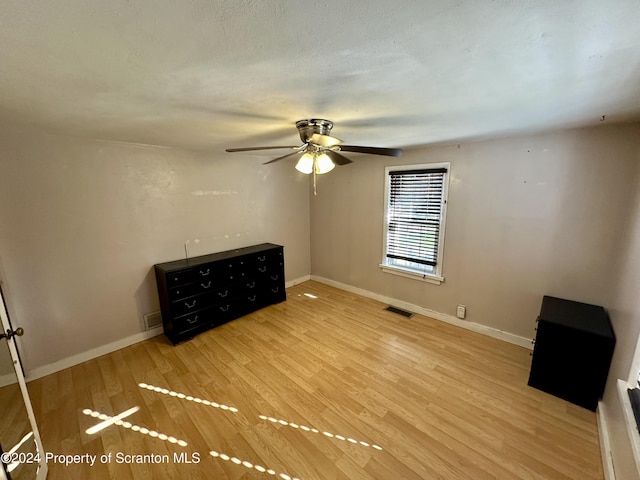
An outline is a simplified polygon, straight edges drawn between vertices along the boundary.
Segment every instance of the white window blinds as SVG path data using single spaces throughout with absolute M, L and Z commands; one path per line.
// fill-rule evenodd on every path
M 423 265 L 436 266 L 438 257 L 440 233 L 444 200 L 444 183 L 446 168 L 390 171 L 387 213 L 388 219 L 386 257 L 393 263 L 391 259 Z

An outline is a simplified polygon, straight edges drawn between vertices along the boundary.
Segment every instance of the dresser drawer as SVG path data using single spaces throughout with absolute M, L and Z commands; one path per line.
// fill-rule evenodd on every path
M 192 281 L 196 282 L 205 281 L 211 280 L 215 275 L 216 264 L 204 264 L 192 270 Z
M 259 273 L 257 279 L 260 283 L 268 285 L 268 284 L 275 283 L 279 284 L 284 280 L 282 272 L 275 268 L 268 271 Z
M 169 298 L 172 302 L 176 300 L 187 298 L 192 296 L 214 292 L 218 290 L 218 283 L 214 281 L 213 277 L 207 280 L 203 279 L 194 282 L 169 289 Z
M 277 252 L 266 252 L 261 255 L 257 255 L 252 258 L 249 263 L 253 270 L 259 269 L 260 271 L 264 271 L 264 267 L 271 268 L 275 265 L 279 265 L 283 260 L 282 256 Z
M 180 286 L 169 289 L 168 294 L 170 301 L 173 301 L 189 297 L 200 293 L 197 288 L 197 284 L 185 284 Z
M 210 301 L 211 294 L 203 294 L 185 298 L 171 302 L 171 312 L 173 316 L 177 317 L 195 312 L 203 309 L 211 305 L 211 299 Z
M 240 291 L 244 293 L 249 293 L 254 292 L 258 289 L 260 288 L 260 284 L 255 278 L 251 277 L 239 283 L 239 287 L 242 289 Z
M 169 288 L 170 288 L 186 284 L 191 282 L 193 277 L 194 271 L 190 269 L 185 270 L 172 272 L 167 273 L 166 277 L 166 281 Z
M 211 301 L 215 303 L 227 301 L 231 299 L 236 297 L 242 290 L 242 284 L 238 283 L 230 283 L 217 287 L 212 293 L 212 297 Z
M 253 291 L 246 291 L 240 295 L 239 300 L 241 304 L 247 307 L 249 311 L 253 311 L 264 306 L 282 301 L 287 298 L 285 290 L 278 285 L 274 285 L 267 288 L 263 286 L 260 288 Z
M 185 331 L 205 325 L 211 322 L 211 320 L 213 317 L 213 308 L 208 308 L 196 312 L 178 317 L 174 318 L 174 326 L 182 331 Z
M 284 283 L 280 280 L 269 285 L 267 287 L 263 292 L 264 298 L 268 299 L 269 303 L 276 303 L 281 302 L 286 300 L 286 292 L 284 287 Z
M 270 276 L 278 275 L 281 278 L 283 278 L 284 272 L 284 265 L 279 260 L 275 259 L 273 261 L 268 263 L 258 264 L 254 265 L 250 272 L 251 277 L 255 277 L 260 281 L 261 281 Z
M 244 308 L 244 303 L 242 303 L 242 297 L 232 297 L 234 298 L 229 298 L 214 305 L 213 310 L 216 319 L 216 323 L 220 324 L 243 315 L 248 312 Z

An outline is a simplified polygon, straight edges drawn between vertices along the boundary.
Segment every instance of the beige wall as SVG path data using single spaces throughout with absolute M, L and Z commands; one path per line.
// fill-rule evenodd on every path
M 603 127 L 456 145 L 409 150 L 400 159 L 361 156 L 353 163 L 319 179 L 317 196 L 311 200 L 312 274 L 454 316 L 457 304 L 467 305 L 467 320 L 530 338 L 543 294 L 548 294 L 606 306 L 610 301 L 612 262 L 619 247 L 619 237 L 625 222 L 629 198 L 635 186 L 633 179 L 640 128 L 636 127 Z M 385 165 L 452 162 L 444 256 L 444 283 L 439 286 L 382 272 L 379 267 L 382 258 L 384 169 Z
M 191 153 L 170 149 L 99 142 L 5 130 L 0 132 L 0 256 L 7 300 L 14 325 L 25 327 L 22 355 L 27 371 L 135 335 L 143 330 L 142 315 L 159 309 L 152 265 L 156 263 L 185 257 L 184 243 L 189 240 L 191 256 L 264 242 L 285 245 L 286 279 L 291 280 L 309 274 L 309 225 L 308 178 L 284 163 L 266 166 L 255 156 L 220 153 Z

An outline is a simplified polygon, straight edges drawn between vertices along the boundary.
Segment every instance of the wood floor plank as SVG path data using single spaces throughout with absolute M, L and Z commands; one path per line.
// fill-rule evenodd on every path
M 603 480 L 603 473 L 595 414 L 527 386 L 530 358 L 528 350 L 419 315 L 406 318 L 385 310 L 384 304 L 310 280 L 288 289 L 286 302 L 263 309 L 173 346 L 162 335 L 29 383 L 46 450 L 54 453 L 154 455 L 169 459 L 169 463 L 135 462 L 71 465 L 49 464 L 49 479 L 84 478 L 180 478 L 234 480 L 271 478 L 313 480 L 547 479 Z M 137 413 L 91 436 L 85 430 L 101 420 L 84 413 L 85 408 L 112 416 L 137 405 Z

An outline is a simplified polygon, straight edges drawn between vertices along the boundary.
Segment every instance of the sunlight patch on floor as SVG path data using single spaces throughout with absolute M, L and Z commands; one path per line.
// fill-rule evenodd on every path
M 281 419 L 277 419 L 273 417 L 268 417 L 264 415 L 259 415 L 260 419 L 276 424 L 278 424 L 307 432 L 318 434 L 321 434 L 329 438 L 334 438 L 341 441 L 345 441 L 354 444 L 360 445 L 364 447 L 370 447 L 381 451 L 383 447 L 363 441 L 359 441 L 355 439 L 326 431 L 321 431 L 315 428 L 309 427 L 305 425 L 301 425 Z
M 33 432 L 31 431 L 26 434 L 17 444 L 8 451 L 9 458 L 21 448 L 29 439 L 33 437 Z M 18 467 L 22 463 L 19 461 L 6 464 L 7 472 L 10 473 Z M 37 450 L 37 444 L 35 444 L 36 452 Z
M 120 418 L 113 417 L 90 409 L 84 409 L 82 413 L 88 416 L 90 416 L 104 421 L 100 425 L 106 422 L 110 422 L 105 427 L 110 426 L 111 424 L 123 427 L 132 431 L 136 432 L 174 444 L 184 447 L 188 445 L 186 441 L 161 433 L 124 421 Z
M 238 413 L 238 408 L 232 407 L 212 401 L 208 400 L 204 400 L 193 396 L 180 393 L 163 388 L 151 385 L 144 383 L 139 383 L 138 386 L 145 389 L 184 400 L 193 402 L 207 406 L 210 406 L 214 408 L 218 408 L 222 410 L 229 411 L 234 413 Z
M 131 415 L 139 410 L 138 406 L 129 409 L 115 416 L 106 418 L 100 423 L 93 426 L 86 430 L 86 433 L 90 435 L 94 434 L 104 429 L 120 420 L 127 417 Z
M 218 458 L 225 461 L 229 461 L 237 465 L 241 465 L 249 469 L 254 469 L 262 473 L 266 473 L 270 475 L 277 476 L 285 480 L 301 480 L 297 477 L 293 477 L 285 473 L 278 473 L 272 469 L 268 469 L 260 465 L 254 464 L 246 460 L 242 460 L 236 457 L 230 456 L 224 453 L 220 453 L 215 451 L 211 451 L 210 454 L 213 458 Z

